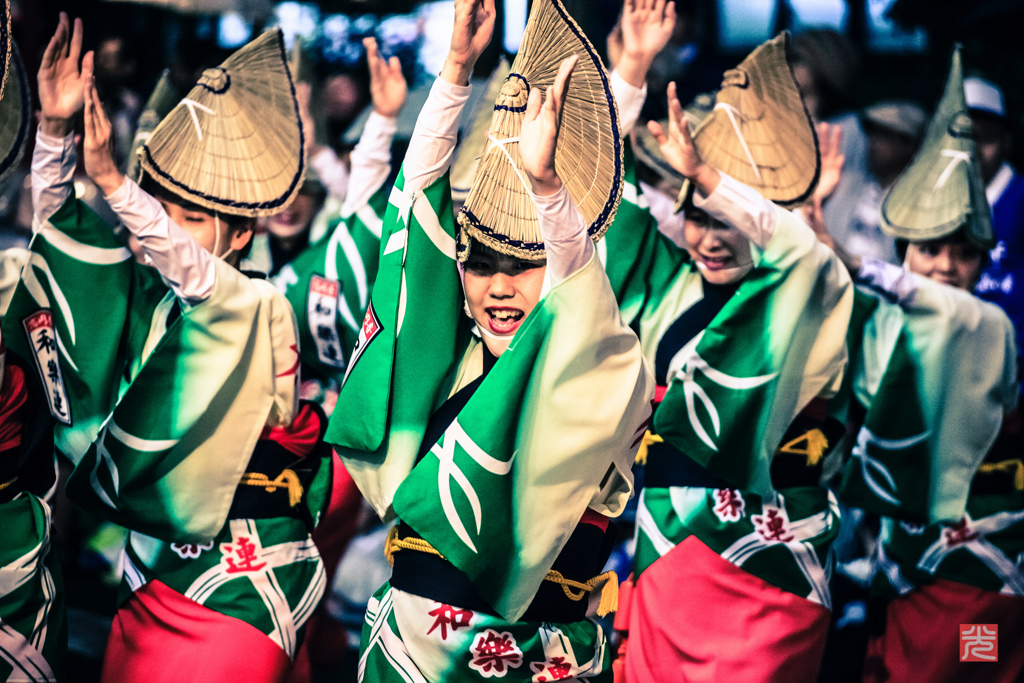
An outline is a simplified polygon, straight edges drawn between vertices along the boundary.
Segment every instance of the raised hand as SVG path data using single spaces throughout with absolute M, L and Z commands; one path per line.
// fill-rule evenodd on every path
M 838 126 L 822 122 L 816 126 L 819 143 L 821 166 L 819 181 L 813 196 L 821 202 L 826 201 L 835 190 L 841 178 L 844 165 L 845 157 L 842 153 L 842 129 Z
M 455 0 L 455 18 L 450 50 L 441 73 L 442 79 L 457 85 L 467 85 L 477 59 L 490 42 L 493 32 L 496 17 L 495 0 Z
M 119 189 L 125 178 L 118 169 L 113 156 L 113 144 L 112 127 L 105 113 L 93 82 L 90 68 L 88 75 L 89 79 L 85 87 L 84 102 L 84 125 L 83 158 L 86 172 L 106 196 Z
M 37 77 L 42 116 L 40 125 L 45 133 L 62 138 L 72 131 L 74 118 L 84 107 L 84 87 L 92 77 L 93 52 L 88 52 L 79 68 L 83 35 L 83 26 L 80 19 L 75 19 L 72 31 L 69 26 L 68 16 L 62 11 L 57 29 L 43 55 Z
M 720 173 L 703 162 L 693 142 L 688 123 L 677 96 L 675 82 L 669 84 L 667 91 L 669 107 L 669 126 L 667 131 L 655 121 L 648 122 L 648 128 L 658 142 L 663 154 L 670 165 L 693 182 L 702 195 L 708 196 L 716 189 L 720 179 Z
M 642 87 L 646 79 L 646 75 L 655 57 L 667 44 L 671 38 L 675 25 L 675 2 L 660 0 L 625 0 L 619 26 L 615 29 L 621 32 L 621 56 L 617 59 L 616 69 L 625 80 L 635 87 Z
M 398 57 L 392 56 L 389 60 L 385 60 L 380 56 L 376 40 L 369 36 L 362 41 L 367 51 L 367 59 L 370 76 L 370 87 L 374 110 L 382 116 L 390 118 L 397 117 L 407 97 L 407 86 Z
M 556 193 L 562 186 L 555 169 L 555 152 L 563 108 L 568 92 L 568 86 L 578 58 L 574 55 L 563 60 L 553 85 L 549 87 L 543 102 L 539 88 L 531 89 L 519 138 L 519 151 L 524 170 L 531 182 L 533 193 L 544 196 Z

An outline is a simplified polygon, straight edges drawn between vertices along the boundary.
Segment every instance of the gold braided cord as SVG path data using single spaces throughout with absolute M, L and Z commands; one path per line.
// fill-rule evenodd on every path
M 567 598 L 575 602 L 579 601 L 599 586 L 601 587 L 601 597 L 597 612 L 598 616 L 602 617 L 611 612 L 616 611 L 618 599 L 618 582 L 616 574 L 612 571 L 606 572 L 590 579 L 585 583 L 566 578 L 557 570 L 549 570 L 544 580 L 560 585 Z M 446 559 L 424 539 L 416 538 L 399 538 L 397 525 L 391 529 L 386 540 L 384 551 L 389 564 L 393 566 L 395 553 L 401 550 L 412 550 L 429 554 Z
M 11 479 L 0 484 L 0 490 L 4 490 L 14 484 L 18 479 L 18 475 L 16 475 Z
M 272 481 L 265 473 L 247 472 L 242 476 L 240 484 L 261 487 L 269 492 L 273 492 L 280 488 L 287 487 L 289 495 L 289 506 L 294 507 L 302 500 L 303 488 L 298 476 L 293 470 L 286 468 Z
M 1002 472 L 1013 475 L 1013 480 L 1014 488 L 1018 491 L 1024 491 L 1024 460 L 1018 458 L 1006 460 L 994 463 L 983 463 L 979 468 L 979 473 L 988 474 L 998 472 Z

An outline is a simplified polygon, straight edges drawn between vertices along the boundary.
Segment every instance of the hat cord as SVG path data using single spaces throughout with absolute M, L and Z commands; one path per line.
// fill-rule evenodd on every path
M 750 164 L 758 181 L 761 181 L 761 176 L 758 167 L 755 162 L 745 139 L 740 130 L 736 117 L 737 115 L 742 116 L 735 107 L 728 103 L 720 102 L 715 105 L 714 109 L 724 109 L 727 114 Z
M 488 139 L 491 143 L 485 152 L 489 152 L 493 148 L 497 148 L 502 152 L 509 162 L 516 175 L 520 180 L 524 188 L 530 197 L 535 196 L 530 185 L 524 177 L 512 158 L 505 145 L 513 142 L 518 143 L 520 139 L 519 136 L 512 137 L 501 140 L 496 139 L 492 134 L 488 133 Z

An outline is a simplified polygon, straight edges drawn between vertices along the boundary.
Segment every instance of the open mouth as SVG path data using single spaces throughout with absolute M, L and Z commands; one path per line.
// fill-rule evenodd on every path
M 708 256 L 700 254 L 701 261 L 708 270 L 713 271 L 723 270 L 730 267 L 733 263 L 733 258 L 730 256 Z
M 488 315 L 488 324 L 493 334 L 506 335 L 513 333 L 526 315 L 523 311 L 515 308 L 503 307 L 488 307 L 485 310 Z

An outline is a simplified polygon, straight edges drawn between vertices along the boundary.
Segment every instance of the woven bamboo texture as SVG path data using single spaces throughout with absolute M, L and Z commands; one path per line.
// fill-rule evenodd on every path
M 553 83 L 562 60 L 572 55 L 580 56 L 568 89 L 555 156 L 556 172 L 587 223 L 589 235 L 596 241 L 606 232 L 614 217 L 622 193 L 622 150 L 618 113 L 606 71 L 593 47 L 558 0 L 538 0 L 534 3 L 518 55 L 496 101 L 487 145 L 479 164 L 471 191 L 459 215 L 461 257 L 466 257 L 470 237 L 500 252 L 533 261 L 546 257 L 535 208 L 529 193 L 529 182 L 522 168 L 518 139 L 529 93 L 535 87 L 544 92 Z
M 456 148 L 450 174 L 450 178 L 453 200 L 463 202 L 468 198 L 482 154 L 486 148 L 494 107 L 511 67 L 507 60 L 503 56 L 486 83 L 485 90 L 469 119 L 469 127 Z
M 161 74 L 140 115 L 132 145 L 132 152 L 129 156 L 127 162 L 126 175 L 136 180 L 141 180 L 142 168 L 140 163 L 139 150 L 150 138 L 162 119 L 170 113 L 180 100 L 180 94 L 170 81 L 169 70 L 165 69 Z
M 765 197 L 785 207 L 799 206 L 810 198 L 820 175 L 820 161 L 816 133 L 787 60 L 788 33 L 784 32 L 755 49 L 737 68 L 725 72 L 713 112 L 705 118 L 694 134 L 694 143 L 701 157 L 707 164 L 757 190 Z
M 303 134 L 294 87 L 280 30 L 265 33 L 236 52 L 217 68 L 206 70 L 195 87 L 161 122 L 139 152 L 142 169 L 168 190 L 205 208 L 230 214 L 254 217 L 278 213 L 288 205 L 300 188 L 305 168 Z
M 963 85 L 963 74 L 960 51 L 958 47 L 954 52 L 950 71 L 943 96 L 928 127 L 922 144 L 914 158 L 883 198 L 880 221 L 883 230 L 894 237 L 916 241 L 938 239 L 964 228 L 969 239 L 978 247 L 988 249 L 996 244 L 988 205 L 974 146 L 973 127 L 966 103 Z
M 11 30 L 11 15 L 10 0 L 0 0 L 0 98 L 2 96 L 7 80 L 13 41 Z

